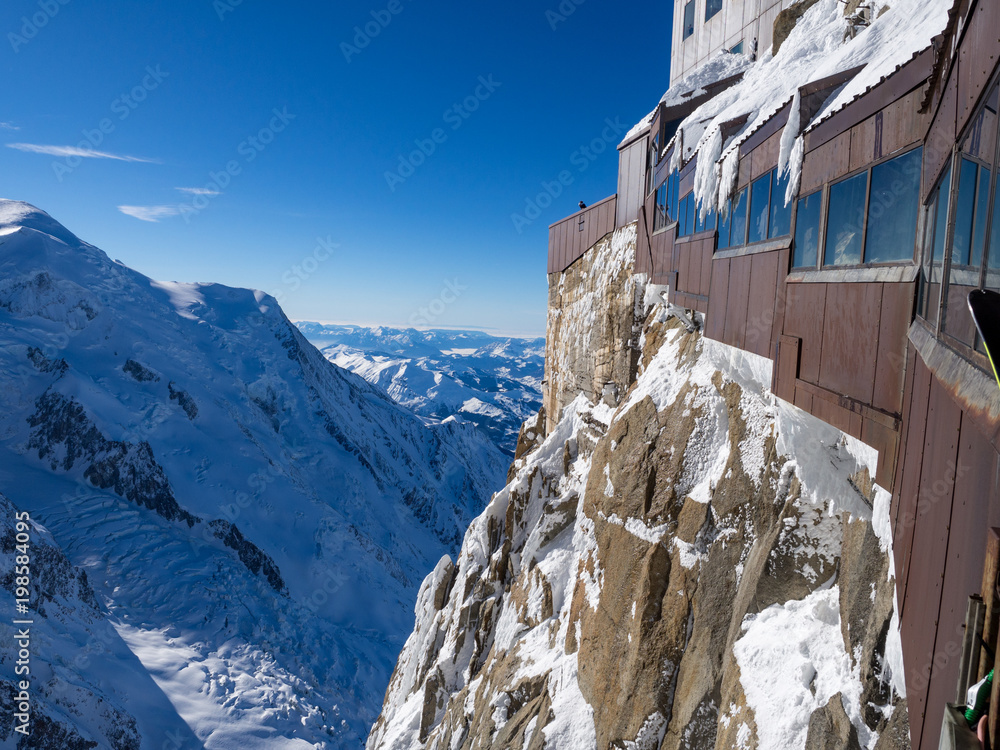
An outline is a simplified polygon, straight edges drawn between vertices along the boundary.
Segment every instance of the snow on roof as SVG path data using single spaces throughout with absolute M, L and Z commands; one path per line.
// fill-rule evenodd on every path
M 630 129 L 617 148 L 620 148 L 627 144 L 649 129 L 649 127 L 656 114 L 657 110 L 656 108 Z
M 932 39 L 946 28 L 951 0 L 890 0 L 891 6 L 852 38 L 845 38 L 848 25 L 839 0 L 821 0 L 803 15 L 775 56 L 768 49 L 757 62 L 747 65 L 743 79 L 699 107 L 682 122 L 669 145 L 674 147 L 674 169 L 700 153 L 694 183 L 695 197 L 706 211 L 712 203 L 722 210 L 733 192 L 738 171 L 739 144 L 798 96 L 799 87 L 853 68 L 863 67 L 856 76 L 834 92 L 810 122 L 799 123 L 795 102 L 782 144 L 778 166 L 791 172 L 788 198 L 797 192 L 803 145 L 800 133 L 820 123 L 879 83 L 931 44 Z M 722 125 L 745 116 L 746 124 L 731 135 L 722 133 Z M 704 67 L 723 64 L 716 57 Z M 664 102 L 673 96 L 669 90 L 664 97 Z M 720 74 L 712 70 L 706 77 Z

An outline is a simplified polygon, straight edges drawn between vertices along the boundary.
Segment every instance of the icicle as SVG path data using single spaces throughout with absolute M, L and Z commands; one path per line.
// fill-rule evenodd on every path
M 791 202 L 798 192 L 800 184 L 803 158 L 804 140 L 804 136 L 799 135 L 795 140 L 788 158 L 788 169 L 789 177 L 786 190 L 785 201 L 785 206 Z
M 698 149 L 699 157 L 696 166 L 694 178 L 694 194 L 696 204 L 699 208 L 700 219 L 704 220 L 710 208 L 716 201 L 721 168 L 718 162 L 721 156 L 723 142 L 721 128 L 716 127 L 703 137 Z
M 791 109 L 780 140 L 778 162 L 778 172 L 781 176 L 788 171 L 788 163 L 794 142 L 801 129 L 801 94 L 797 87 L 790 105 Z
M 738 180 L 739 168 L 739 147 L 730 150 L 722 159 L 720 180 L 718 192 L 718 201 L 717 205 L 720 216 L 726 215 L 727 204 L 732 196 Z

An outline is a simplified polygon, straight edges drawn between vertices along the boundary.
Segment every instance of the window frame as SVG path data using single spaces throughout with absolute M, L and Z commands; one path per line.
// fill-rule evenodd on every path
M 681 22 L 682 20 L 682 43 L 694 35 L 695 27 L 695 0 L 687 0 L 682 11 Z M 689 7 L 691 11 L 690 27 L 688 27 L 687 19 Z
M 709 14 L 710 3 L 716 0 L 706 0 L 705 9 L 705 14 L 704 21 L 707 22 L 718 15 L 722 11 L 724 0 L 717 0 L 718 5 L 716 9 L 713 13 Z
M 984 245 L 980 263 L 977 289 L 985 288 L 989 266 L 990 242 L 993 229 L 993 219 L 997 209 L 996 202 L 1000 197 L 997 187 L 1000 177 L 1000 106 L 996 118 L 992 159 L 992 163 L 981 157 L 965 152 L 963 147 L 986 108 L 995 88 L 1000 88 L 1000 72 L 995 72 L 982 90 L 982 97 L 953 146 L 950 158 L 943 164 L 929 195 L 929 201 L 921 206 L 923 217 L 928 226 L 927 233 L 934 234 L 936 215 L 931 218 L 931 213 L 936 207 L 936 202 L 930 203 L 930 196 L 938 196 L 946 174 L 949 178 L 948 208 L 945 218 L 944 254 L 941 260 L 941 278 L 937 295 L 937 316 L 933 323 L 927 320 L 926 309 L 930 302 L 924 289 L 928 283 L 922 272 L 920 276 L 920 302 L 916 314 L 939 340 L 968 360 L 989 370 L 989 365 L 982 350 L 980 337 L 976 331 L 972 346 L 946 331 L 948 294 L 951 278 L 951 265 L 962 160 L 968 160 L 989 170 L 991 179 L 988 191 L 984 229 Z M 925 256 L 933 245 L 933 238 L 930 243 L 925 242 L 921 248 L 920 268 L 924 268 Z M 975 206 L 971 233 L 970 242 L 974 242 Z

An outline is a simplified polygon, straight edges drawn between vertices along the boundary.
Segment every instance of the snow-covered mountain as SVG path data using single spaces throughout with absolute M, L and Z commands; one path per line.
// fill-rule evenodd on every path
M 502 484 L 508 461 L 474 426 L 451 421 L 429 426 L 367 382 L 325 360 L 266 294 L 216 285 L 156 282 L 106 257 L 30 204 L 0 200 L 0 493 L 0 519 L 6 540 L 14 508 L 31 515 L 37 647 L 32 682 L 36 719 L 55 739 L 31 747 L 202 748 L 358 748 L 377 714 L 396 655 L 410 629 L 418 583 L 444 553 L 455 550 L 468 523 Z M 3 660 L 0 681 L 13 682 L 13 662 Z M 9 617 L 0 624 L 3 642 L 11 643 Z
M 541 385 L 544 372 L 544 339 L 501 338 L 477 331 L 451 330 L 427 330 L 329 325 L 309 322 L 298 322 L 300 329 L 332 362 L 357 374 L 386 391 L 393 399 L 430 423 L 453 418 L 474 423 L 508 455 L 513 456 L 521 423 L 537 412 L 541 404 Z

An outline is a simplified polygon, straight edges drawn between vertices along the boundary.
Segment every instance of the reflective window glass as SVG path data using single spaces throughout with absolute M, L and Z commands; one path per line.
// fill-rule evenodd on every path
M 797 201 L 796 220 L 793 260 L 793 266 L 797 268 L 816 267 L 818 258 L 818 252 L 820 228 L 820 211 L 822 191 L 817 191 Z
M 862 239 L 867 183 L 867 172 L 833 184 L 830 188 L 824 248 L 824 265 L 852 265 L 861 263 L 862 251 Z
M 864 262 L 871 263 L 911 260 L 914 253 L 919 205 L 922 149 L 918 148 L 872 168 L 866 233 Z

